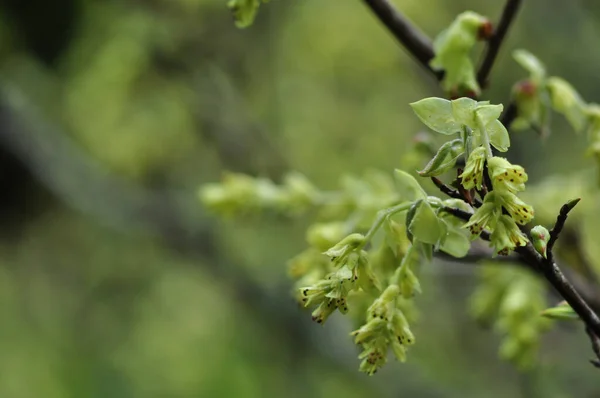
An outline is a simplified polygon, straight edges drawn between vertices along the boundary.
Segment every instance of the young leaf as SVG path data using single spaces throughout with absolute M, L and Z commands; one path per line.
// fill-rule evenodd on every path
M 455 166 L 457 160 L 464 152 L 463 140 L 457 138 L 456 140 L 450 141 L 442 145 L 434 157 L 425 167 L 425 168 L 417 173 L 424 177 L 428 177 L 440 175 L 451 169 Z
M 497 105 L 479 105 L 475 111 L 476 113 L 481 119 L 484 125 L 486 125 L 499 118 L 502 113 L 503 109 L 502 103 Z
M 563 114 L 576 132 L 580 132 L 586 124 L 585 103 L 577 92 L 569 83 L 562 79 L 557 77 L 553 77 L 548 79 L 547 85 L 549 90 L 553 108 L 557 112 Z
M 461 128 L 460 124 L 455 121 L 453 116 L 451 102 L 442 98 L 430 97 L 410 104 L 410 105 L 415 113 L 424 124 L 433 130 L 441 134 L 450 135 L 459 132 Z
M 486 131 L 488 135 L 490 140 L 490 144 L 495 147 L 498 151 L 502 152 L 506 152 L 510 145 L 510 139 L 509 134 L 507 130 L 502 123 L 498 120 L 494 120 L 486 126 Z
M 414 177 L 406 172 L 398 169 L 394 170 L 394 176 L 397 188 L 402 197 L 408 200 L 413 200 L 419 198 L 425 198 L 427 195 L 423 189 Z
M 454 227 L 446 223 L 447 233 L 441 244 L 440 249 L 446 253 L 456 258 L 461 258 L 467 255 L 471 245 L 471 241 L 465 234 L 464 230 L 459 228 Z
M 522 49 L 518 49 L 513 52 L 513 57 L 517 63 L 530 73 L 533 80 L 540 81 L 545 77 L 546 73 L 544 65 L 534 55 L 527 51 Z
M 471 127 L 475 126 L 474 112 L 477 106 L 478 106 L 478 102 L 470 98 L 466 97 L 462 97 L 451 101 L 452 112 L 454 118 L 458 123 L 462 125 L 466 125 Z
M 558 305 L 554 307 L 546 309 L 547 310 L 542 311 L 541 315 L 548 318 L 552 319 L 563 320 L 576 320 L 580 318 L 575 312 L 569 305 L 569 304 L 563 301 Z
M 409 226 L 409 230 L 415 239 L 419 241 L 437 246 L 446 234 L 446 224 L 439 219 L 431 206 L 425 200 L 416 210 L 414 217 L 413 217 Z

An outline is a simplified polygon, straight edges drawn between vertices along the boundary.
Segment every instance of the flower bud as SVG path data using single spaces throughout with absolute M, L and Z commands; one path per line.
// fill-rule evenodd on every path
M 546 252 L 547 244 L 550 238 L 550 234 L 548 230 L 544 227 L 540 225 L 536 225 L 530 232 L 530 236 L 532 240 L 532 243 L 537 252 L 546 258 L 547 254 Z

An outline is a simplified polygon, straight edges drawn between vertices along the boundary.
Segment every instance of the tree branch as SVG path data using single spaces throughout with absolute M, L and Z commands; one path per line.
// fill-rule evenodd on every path
M 511 101 L 506 107 L 501 115 L 500 120 L 501 123 L 508 129 L 510 129 L 510 126 L 518 116 L 518 109 L 515 102 Z
M 595 335 L 589 327 L 586 327 L 585 330 L 588 335 L 589 336 L 593 351 L 596 356 L 596 359 L 591 359 L 590 361 L 596 368 L 600 368 L 600 340 L 597 335 Z
M 548 261 L 553 262 L 553 248 L 566 222 L 569 213 L 577 204 L 580 200 L 580 198 L 570 201 L 561 207 L 557 220 L 554 226 L 550 232 L 550 237 L 547 246 L 547 253 Z
M 543 258 L 535 249 L 529 241 L 526 246 L 517 247 L 514 251 L 528 264 L 535 270 L 541 272 L 548 281 L 561 296 L 573 309 L 587 326 L 598 336 L 600 336 L 600 319 L 597 315 L 568 280 L 554 261 L 550 254 L 550 250 L 547 250 L 548 258 Z M 561 208 L 561 212 L 558 217 L 557 222 L 553 230 L 557 237 L 564 224 L 568 213 L 574 206 L 573 202 L 578 203 L 572 200 Z M 472 214 L 458 209 L 448 208 L 444 208 L 444 210 L 465 221 L 469 220 Z M 489 240 L 490 236 L 485 230 L 481 235 L 481 239 Z
M 409 53 L 428 71 L 435 76 L 436 80 L 441 80 L 443 76 L 443 72 L 433 70 L 429 64 L 430 60 L 434 57 L 434 50 L 430 39 L 415 26 L 399 11 L 387 0 L 363 0 L 375 15 L 387 28 Z
M 499 22 L 488 44 L 485 56 L 477 74 L 477 81 L 482 88 L 486 86 L 488 82 L 489 76 L 496 59 L 501 46 L 505 38 L 510 26 L 515 18 L 520 6 L 522 2 L 521 0 L 507 0 L 506 4 Z

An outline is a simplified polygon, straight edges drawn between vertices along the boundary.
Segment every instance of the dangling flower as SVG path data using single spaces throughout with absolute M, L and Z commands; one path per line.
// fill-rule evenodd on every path
M 473 236 L 479 236 L 486 226 L 493 227 L 497 218 L 501 213 L 500 209 L 495 201 L 496 193 L 493 191 L 486 195 L 483 205 L 471 216 L 469 220 L 464 226 L 465 228 L 469 228 Z
M 493 157 L 488 160 L 488 168 L 494 189 L 499 191 L 506 190 L 513 193 L 525 190 L 525 183 L 529 179 L 523 167 L 516 165 L 512 165 L 509 161 L 504 158 L 498 157 Z
M 509 215 L 501 215 L 498 220 L 492 233 L 490 242 L 495 252 L 502 255 L 506 255 L 512 251 L 516 247 L 526 245 L 528 241 L 515 222 Z
M 479 146 L 471 152 L 466 163 L 465 168 L 460 176 L 462 180 L 463 187 L 468 190 L 474 188 L 481 189 L 483 181 L 483 170 L 485 162 L 485 147 Z
M 517 223 L 524 225 L 526 224 L 534 218 L 534 211 L 532 207 L 524 202 L 513 193 L 507 192 L 502 193 L 494 191 L 498 195 L 499 201 L 501 204 Z

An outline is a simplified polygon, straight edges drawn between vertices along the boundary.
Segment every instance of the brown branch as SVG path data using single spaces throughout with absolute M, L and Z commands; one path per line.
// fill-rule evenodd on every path
M 521 0 L 507 0 L 506 4 L 499 22 L 490 39 L 487 48 L 483 61 L 477 73 L 477 81 L 482 88 L 487 86 L 489 76 L 498 54 L 501 46 L 505 38 L 510 26 L 514 20 L 522 2 Z
M 483 204 L 478 198 L 472 198 L 472 203 L 466 198 L 457 190 L 449 186 L 436 177 L 431 177 L 431 180 L 441 192 L 452 198 L 456 199 L 460 199 L 465 201 L 470 204 L 474 205 L 475 207 L 479 207 Z
M 441 80 L 443 76 L 443 72 L 434 70 L 429 64 L 430 60 L 434 57 L 434 50 L 430 39 L 407 19 L 405 16 L 392 5 L 389 0 L 364 0 L 364 2 L 402 45 L 421 65 L 425 69 L 435 76 L 436 80 Z
M 553 262 L 553 248 L 566 222 L 569 212 L 580 202 L 580 198 L 570 201 L 561 207 L 557 220 L 554 226 L 550 232 L 550 236 L 549 240 L 547 244 L 547 253 L 548 261 Z
M 500 122 L 509 130 L 511 125 L 518 116 L 518 109 L 516 103 L 512 100 L 505 108 L 503 112 L 500 117 Z
M 516 247 L 515 251 L 525 263 L 530 265 L 534 269 L 542 273 L 546 279 L 578 315 L 586 325 L 598 336 L 600 336 L 600 318 L 582 297 L 565 276 L 557 265 L 550 256 L 550 250 L 548 250 L 548 258 L 543 258 L 534 248 L 529 241 L 526 246 Z M 574 207 L 573 200 L 562 208 L 557 220 L 557 225 L 552 229 L 557 237 L 566 219 L 567 213 Z M 444 208 L 445 211 L 465 221 L 469 220 L 472 214 L 459 209 L 449 208 Z M 490 235 L 485 231 L 480 235 L 483 240 L 490 240 Z
M 585 330 L 590 340 L 594 354 L 596 355 L 596 359 L 591 359 L 590 361 L 595 367 L 600 368 L 600 338 L 595 334 L 592 331 L 589 327 L 586 327 Z

